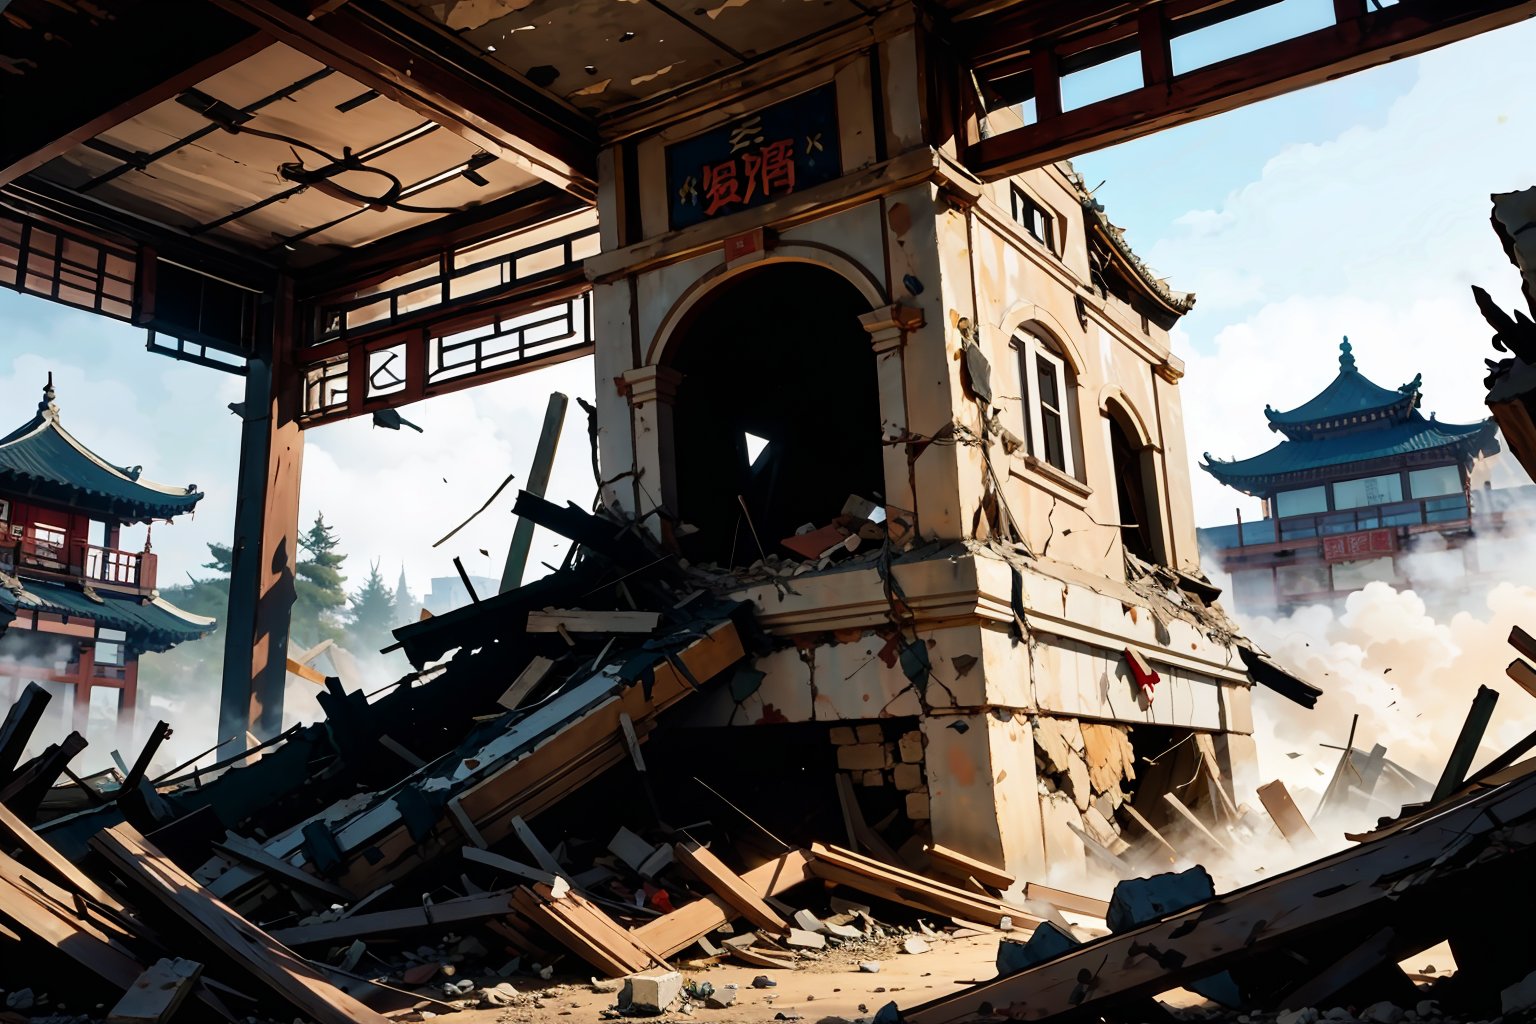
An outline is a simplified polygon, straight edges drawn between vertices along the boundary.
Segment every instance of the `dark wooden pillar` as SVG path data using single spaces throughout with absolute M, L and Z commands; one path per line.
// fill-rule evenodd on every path
M 248 732 L 263 740 L 281 731 L 290 612 L 295 594 L 299 498 L 304 438 L 297 425 L 302 383 L 291 374 L 289 361 L 294 316 L 292 282 L 283 278 L 265 313 L 263 328 L 270 343 L 260 358 L 249 360 L 242 431 L 218 739 L 243 736 Z

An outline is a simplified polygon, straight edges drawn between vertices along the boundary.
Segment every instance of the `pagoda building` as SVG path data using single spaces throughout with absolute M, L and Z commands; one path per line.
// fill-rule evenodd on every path
M 161 652 L 212 631 L 215 621 L 180 610 L 158 596 L 156 559 L 147 536 L 143 552 L 120 549 L 121 528 L 190 513 L 202 496 L 195 486 L 175 487 L 152 483 L 140 475 L 140 468 L 113 465 L 90 450 L 62 427 L 51 376 L 35 417 L 0 439 L 0 622 L 7 626 L 0 638 L 0 702 L 11 703 L 34 681 L 51 694 L 49 714 L 35 734 L 34 745 L 57 740 L 70 729 L 88 738 L 93 727 L 102 743 L 130 740 L 137 697 L 138 659 L 143 652 Z
M 1422 374 L 1394 390 L 1378 385 L 1359 372 L 1347 337 L 1341 343 L 1338 375 L 1320 394 L 1288 412 L 1264 408 L 1271 429 L 1285 436 L 1277 446 L 1250 458 L 1225 461 L 1206 456 L 1201 468 L 1224 484 L 1265 501 L 1264 519 L 1200 530 L 1203 546 L 1217 548 L 1222 568 L 1232 576 L 1232 605 L 1244 612 L 1281 612 L 1305 603 L 1331 603 L 1375 580 L 1409 587 L 1415 582 L 1401 559 L 1425 533 L 1438 535 L 1457 560 L 1473 526 L 1472 471 L 1477 460 L 1500 451 L 1492 418 L 1471 424 L 1449 424 L 1420 413 Z

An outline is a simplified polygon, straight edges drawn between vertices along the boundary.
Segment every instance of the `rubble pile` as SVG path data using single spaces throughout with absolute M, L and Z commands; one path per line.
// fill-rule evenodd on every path
M 945 1024 L 982 1018 L 1166 1020 L 1156 996 L 1180 986 L 1214 1001 L 1244 1024 L 1313 1024 L 1322 1019 L 1425 1024 L 1517 1011 L 1535 958 L 1525 944 L 1497 942 L 1478 918 L 1490 892 L 1513 905 L 1531 898 L 1536 809 L 1536 738 L 1473 773 L 1475 714 L 1432 797 L 1333 856 L 1221 895 L 1204 867 L 1167 870 L 1268 837 L 1303 844 L 1309 825 L 1277 782 L 1258 792 L 1269 821 L 1234 799 L 1201 733 L 1149 758 L 1127 726 L 1040 715 L 1030 720 L 1050 843 L 1077 841 L 1119 882 L 1108 900 L 1042 885 L 923 838 L 929 798 L 922 736 L 902 719 L 831 726 L 834 784 L 823 788 L 844 828 L 827 832 L 823 810 L 757 792 L 742 763 L 691 763 L 688 777 L 649 757 L 668 710 L 709 689 L 736 686 L 775 642 L 755 627 L 750 606 L 717 594 L 709 578 L 654 545 L 635 525 L 521 495 L 516 512 L 574 541 L 564 568 L 539 581 L 395 631 L 416 671 L 372 700 L 328 677 L 321 702 L 327 717 L 210 768 L 151 779 L 147 767 L 169 728 L 162 722 L 130 770 L 56 785 L 79 744 L 65 742 L 6 770 L 0 801 L 0 967 L 4 1021 L 308 1020 L 331 1024 L 417 1019 L 475 1009 L 568 1013 L 574 991 L 611 997 L 611 1015 L 732 1014 L 742 988 L 703 977 L 712 964 L 737 964 L 770 990 L 782 970 L 877 973 L 894 958 L 922 956 L 953 938 L 998 940 L 996 977 L 956 989 L 944 978 L 925 1003 L 882 984 L 880 1003 L 860 1007 L 875 1024 Z M 859 813 L 858 786 L 892 792 L 911 830 L 897 850 Z M 1410 978 L 1395 963 L 1448 938 L 1462 966 L 1452 979 Z M 1179 776 L 1161 790 L 1179 829 L 1160 830 L 1134 809 L 1131 797 L 1148 772 Z M 29 691 L 0 727 L 0 755 L 21 749 L 46 700 Z M 835 528 L 846 560 L 870 520 L 847 508 Z M 794 828 L 781 834 L 752 812 L 767 804 Z M 759 800 L 741 807 L 721 788 Z M 834 558 L 817 537 L 815 559 Z

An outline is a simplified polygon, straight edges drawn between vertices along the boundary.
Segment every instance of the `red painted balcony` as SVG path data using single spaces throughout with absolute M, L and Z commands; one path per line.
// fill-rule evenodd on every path
M 75 580 L 113 589 L 145 594 L 156 588 L 157 556 L 150 552 L 134 552 L 89 544 L 82 540 L 55 542 L 35 537 L 25 537 L 0 550 L 0 569 L 36 574 L 45 578 Z

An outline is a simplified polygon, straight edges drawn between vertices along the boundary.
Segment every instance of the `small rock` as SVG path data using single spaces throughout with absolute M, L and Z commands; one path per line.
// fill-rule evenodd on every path
M 619 981 L 614 979 L 601 979 L 593 977 L 590 982 L 590 990 L 597 993 L 615 993 L 619 991 L 621 986 Z
M 777 986 L 777 982 L 765 975 L 757 975 L 752 982 L 752 987 L 759 989 L 769 988 Z
M 792 1011 L 782 1011 L 775 1014 L 774 1019 L 778 1021 L 799 1021 L 804 1019 L 803 1015 Z
M 439 965 L 435 963 L 425 963 L 409 967 L 400 974 L 403 983 L 410 986 L 422 985 L 432 980 L 438 973 Z
M 1012 930 L 1013 924 L 1010 916 L 1002 916 L 999 921 L 998 928 L 1000 931 L 1007 932 Z
M 868 973 L 879 973 L 881 966 L 880 962 L 869 961 L 859 961 L 858 968 L 861 972 Z
M 6 1004 L 8 1008 L 19 1011 L 31 1009 L 37 1002 L 32 988 L 24 988 L 6 994 Z
M 908 936 L 903 943 L 903 948 L 904 952 L 914 955 L 926 953 L 930 951 L 931 947 L 927 941 L 917 936 Z
M 1329 1020 L 1352 1020 L 1353 1016 L 1349 1011 L 1341 1007 L 1335 1007 L 1330 1009 L 1323 1014 L 1323 1018 Z
M 1300 1009 L 1283 1011 L 1276 1016 L 1276 1024 L 1315 1024 L 1320 1018 L 1318 1011 L 1311 1007 L 1305 1007 Z
M 1360 1012 L 1360 1020 L 1375 1022 L 1375 1024 L 1397 1024 L 1405 1018 L 1403 1009 L 1388 1001 L 1380 1001 L 1369 1006 Z
M 706 1007 L 712 1009 L 726 1009 L 735 1003 L 738 997 L 738 987 L 734 984 L 730 984 L 714 991 L 704 1001 Z
M 1416 1004 L 1415 1011 L 1420 1018 L 1427 1018 L 1435 1016 L 1439 1014 L 1440 1010 L 1437 1000 L 1426 999 L 1420 1001 Z

